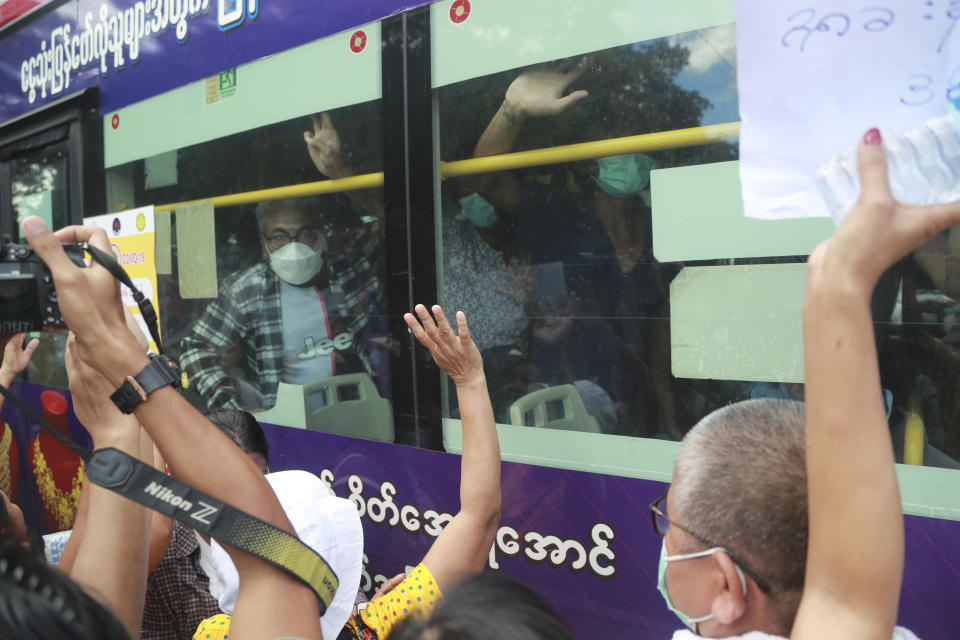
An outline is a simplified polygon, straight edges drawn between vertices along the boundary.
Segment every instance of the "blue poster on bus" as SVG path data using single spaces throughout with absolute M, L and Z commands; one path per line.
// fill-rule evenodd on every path
M 58 98 L 99 83 L 102 114 L 196 80 L 207 77 L 241 64 L 423 4 L 428 0 L 369 0 L 365 2 L 292 0 L 73 0 L 37 17 L 0 39 L 0 123 Z

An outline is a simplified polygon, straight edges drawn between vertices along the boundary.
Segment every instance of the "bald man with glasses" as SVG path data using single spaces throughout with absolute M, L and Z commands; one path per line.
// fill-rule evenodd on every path
M 673 640 L 694 640 L 701 637 L 872 640 L 917 638 L 912 632 L 896 625 L 904 559 L 903 517 L 890 434 L 884 410 L 870 308 L 871 294 L 881 274 L 928 238 L 960 221 L 960 202 L 920 207 L 896 202 L 889 188 L 885 153 L 879 130 L 871 128 L 862 139 L 858 153 L 862 194 L 832 237 L 811 253 L 803 315 L 806 403 L 766 398 L 733 404 L 706 416 L 686 435 L 677 454 L 670 490 L 649 504 L 653 527 L 663 537 L 657 584 L 670 610 L 689 628 L 675 632 Z

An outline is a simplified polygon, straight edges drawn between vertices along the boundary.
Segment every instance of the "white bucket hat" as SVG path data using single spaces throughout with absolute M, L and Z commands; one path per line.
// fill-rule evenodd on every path
M 359 587 L 362 567 L 363 533 L 357 509 L 351 501 L 334 496 L 322 480 L 307 471 L 292 470 L 267 474 L 266 477 L 299 538 L 324 558 L 339 579 L 339 587 L 331 604 L 320 620 L 323 638 L 336 638 L 351 613 Z M 209 563 L 205 561 L 202 544 L 201 565 L 210 578 L 210 592 L 217 600 L 222 611 L 231 615 L 236 603 L 239 579 L 234 565 L 225 550 L 213 539 L 210 546 Z

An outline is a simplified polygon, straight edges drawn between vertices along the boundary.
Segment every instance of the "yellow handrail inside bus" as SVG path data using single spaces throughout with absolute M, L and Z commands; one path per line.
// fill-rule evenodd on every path
M 740 133 L 740 122 L 728 123 L 615 138 L 491 156 L 441 163 L 441 173 L 444 178 L 486 173 L 551 164 L 556 164 L 624 154 L 656 151 L 702 145 L 735 140 Z
M 251 191 L 160 205 L 155 206 L 155 210 L 175 210 L 178 206 L 207 200 L 211 201 L 215 208 L 257 203 L 265 201 L 342 192 L 383 186 L 383 172 L 377 172 L 336 179 L 319 181 Z
M 924 459 L 925 429 L 920 400 L 915 391 L 911 396 L 909 406 L 906 417 L 904 439 L 904 463 L 912 465 L 924 465 Z
M 441 177 L 448 178 L 583 160 L 632 153 L 639 153 L 733 141 L 739 136 L 740 122 L 727 123 L 608 139 L 441 163 Z M 155 210 L 174 210 L 177 206 L 210 199 L 216 208 L 256 203 L 264 201 L 342 192 L 383 186 L 384 172 L 377 172 L 336 179 L 319 181 L 160 205 L 155 206 Z

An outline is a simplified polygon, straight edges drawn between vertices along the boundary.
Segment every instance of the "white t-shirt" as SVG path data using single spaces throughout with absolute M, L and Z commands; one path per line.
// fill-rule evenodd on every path
M 732 636 L 727 636 L 724 640 L 787 640 L 786 638 L 758 631 L 753 631 L 742 635 Z M 916 635 L 909 630 L 903 627 L 895 627 L 892 640 L 919 640 Z M 674 632 L 671 640 L 704 640 L 702 637 L 686 629 L 682 629 Z

